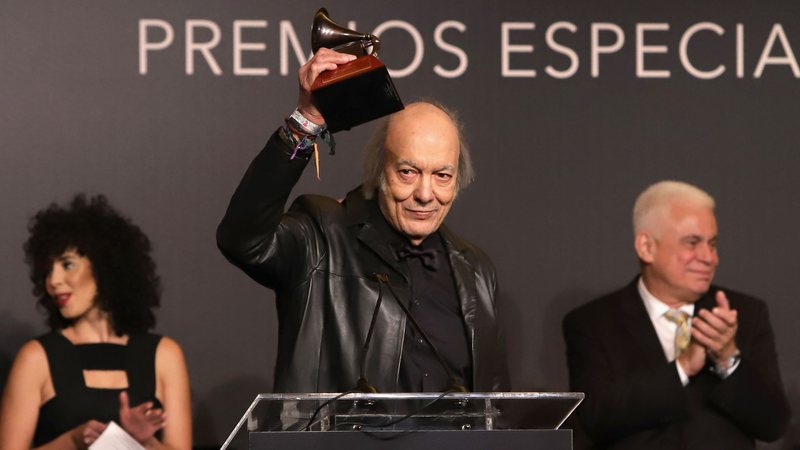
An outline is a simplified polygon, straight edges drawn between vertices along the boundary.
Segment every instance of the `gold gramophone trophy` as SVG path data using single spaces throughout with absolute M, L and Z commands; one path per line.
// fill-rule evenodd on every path
M 350 129 L 355 126 L 403 109 L 404 107 L 385 66 L 376 56 L 380 46 L 379 38 L 370 34 L 365 34 L 340 26 L 330 18 L 326 9 L 321 7 L 315 14 L 312 27 L 312 49 L 315 54 L 322 47 L 357 56 L 355 60 L 338 66 L 335 70 L 322 72 L 317 78 L 311 88 L 316 106 L 324 116 L 329 130 L 333 132 Z

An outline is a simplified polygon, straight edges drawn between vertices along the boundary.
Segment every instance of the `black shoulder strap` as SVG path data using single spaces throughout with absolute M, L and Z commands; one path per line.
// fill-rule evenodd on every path
M 59 332 L 53 331 L 42 336 L 36 338 L 42 345 L 46 353 L 50 372 L 56 395 L 66 392 L 80 392 L 80 390 L 85 389 L 85 383 L 79 357 L 77 350 L 71 342 Z
M 145 333 L 143 334 L 131 334 L 127 346 L 126 365 L 126 369 L 129 385 L 129 393 L 131 397 L 131 404 L 135 405 L 145 401 L 155 400 L 156 380 L 155 361 L 156 349 L 161 339 L 160 335 Z

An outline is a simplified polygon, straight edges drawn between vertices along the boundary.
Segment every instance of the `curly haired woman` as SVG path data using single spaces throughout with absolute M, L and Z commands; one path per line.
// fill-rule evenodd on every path
M 127 218 L 121 215 L 101 196 L 89 198 L 78 194 L 67 207 L 54 204 L 36 214 L 29 223 L 29 238 L 24 246 L 34 296 L 38 299 L 38 306 L 46 312 L 50 332 L 26 343 L 16 357 L 7 382 L 0 411 L 0 448 L 7 450 L 36 448 L 47 449 L 84 449 L 98 438 L 112 419 L 147 449 L 191 449 L 191 413 L 188 374 L 181 348 L 173 339 L 149 333 L 156 323 L 152 309 L 159 305 L 160 285 L 147 236 Z

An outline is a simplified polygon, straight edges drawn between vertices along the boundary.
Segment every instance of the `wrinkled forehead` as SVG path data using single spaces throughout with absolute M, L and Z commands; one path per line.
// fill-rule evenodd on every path
M 455 125 L 450 117 L 446 112 L 434 105 L 427 103 L 414 103 L 409 105 L 404 109 L 391 115 L 388 122 L 389 134 L 396 133 L 415 133 L 433 130 L 437 133 L 443 135 L 453 135 L 457 138 L 458 133 Z
M 384 146 L 388 159 L 395 160 L 402 159 L 415 162 L 419 164 L 457 165 L 460 151 L 460 144 L 457 130 L 448 116 L 442 111 L 430 104 L 425 108 L 410 108 L 399 113 L 392 117 L 389 122 Z

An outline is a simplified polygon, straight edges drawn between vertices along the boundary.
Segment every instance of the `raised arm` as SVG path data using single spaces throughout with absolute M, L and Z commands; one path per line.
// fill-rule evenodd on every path
M 292 157 L 294 150 L 284 130 L 279 129 L 272 136 L 265 147 L 252 162 L 232 197 L 227 210 L 217 230 L 217 245 L 226 258 L 261 284 L 272 287 L 280 280 L 286 277 L 286 266 L 281 264 L 280 251 L 290 252 L 294 249 L 281 249 L 279 244 L 292 242 L 291 236 L 281 241 L 276 240 L 276 234 L 281 232 L 281 222 L 287 201 L 292 189 L 299 179 L 308 161 L 302 157 Z M 323 48 L 299 69 L 299 89 L 298 110 L 309 120 L 318 125 L 323 124 L 324 120 L 314 105 L 309 87 L 322 71 L 334 69 L 338 65 L 352 60 L 354 56 L 339 53 Z M 302 137 L 289 130 L 296 140 Z

